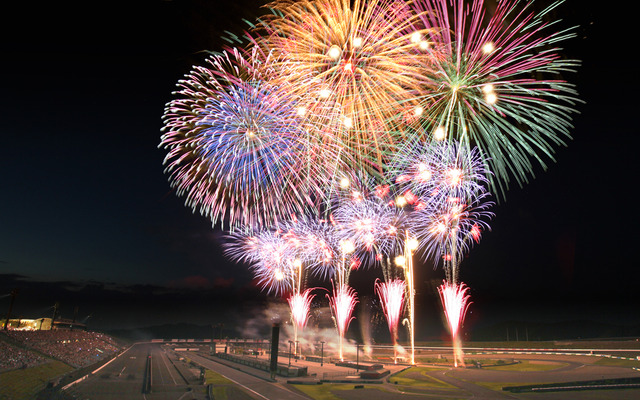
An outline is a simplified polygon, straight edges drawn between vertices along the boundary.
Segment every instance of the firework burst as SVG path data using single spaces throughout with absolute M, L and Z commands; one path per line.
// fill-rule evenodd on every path
M 362 198 L 358 196 L 354 199 L 353 196 L 340 204 L 332 214 L 336 225 L 336 234 L 340 239 L 351 241 L 356 249 L 356 253 L 364 264 L 373 264 L 381 259 L 385 255 L 398 251 L 401 247 L 401 241 L 404 235 L 401 228 L 402 220 L 402 215 L 394 203 L 389 204 L 378 198 Z
M 428 44 L 424 39 L 426 33 L 417 16 L 403 0 L 380 0 L 373 2 L 358 0 L 309 0 L 295 1 L 283 0 L 269 3 L 272 13 L 263 19 L 261 27 L 265 32 L 262 45 L 278 54 L 280 73 L 274 81 L 290 87 L 302 98 L 307 97 L 312 116 L 322 114 L 322 110 L 314 109 L 320 104 L 332 104 L 340 109 L 338 125 L 342 128 L 334 132 L 347 147 L 346 151 L 353 153 L 358 163 L 380 170 L 383 155 L 398 138 L 392 134 L 399 115 L 416 107 L 416 101 L 425 86 L 430 55 Z
M 486 220 L 492 217 L 493 213 L 487 210 L 494 204 L 489 199 L 489 193 L 481 193 L 464 203 L 461 199 L 451 199 L 438 207 L 436 213 L 415 212 L 413 217 L 410 221 L 413 230 L 418 237 L 424 256 L 436 260 L 442 260 L 447 280 L 453 283 L 457 282 L 459 267 L 463 254 L 468 251 L 473 244 L 479 242 L 483 231 L 490 229 Z
M 234 261 L 248 263 L 259 286 L 269 293 L 280 295 L 290 292 L 296 291 L 299 287 L 303 271 L 301 262 L 297 257 L 296 250 L 280 231 L 272 230 L 268 230 L 253 234 L 248 234 L 237 231 L 229 235 L 229 239 L 224 250 L 225 255 Z
M 448 281 L 456 282 L 459 260 L 459 255 L 467 251 L 474 242 L 478 242 L 482 231 L 490 228 L 485 221 L 494 215 L 488 211 L 493 204 L 486 188 L 489 172 L 480 151 L 475 148 L 470 149 L 455 142 L 425 143 L 415 139 L 402 147 L 402 152 L 395 158 L 390 170 L 404 197 L 411 200 L 413 208 L 406 221 L 412 236 L 418 239 L 419 247 L 425 258 L 443 260 Z
M 340 259 L 338 240 L 335 234 L 334 226 L 326 220 L 322 220 L 309 216 L 302 216 L 291 220 L 282 222 L 280 225 L 284 235 L 297 250 L 297 256 L 304 264 L 307 270 L 312 274 L 322 279 L 327 279 L 334 275 L 336 266 Z
M 396 183 L 409 202 L 413 204 L 415 209 L 419 210 L 436 206 L 453 198 L 462 199 L 471 198 L 477 194 L 485 191 L 491 173 L 487 168 L 485 158 L 478 148 L 470 148 L 456 141 L 448 141 L 428 143 L 416 138 L 404 143 L 394 157 L 389 167 L 389 174 L 394 177 Z
M 417 0 L 414 5 L 420 18 L 428 29 L 428 38 L 435 48 L 432 80 L 434 84 L 423 98 L 424 112 L 421 117 L 424 126 L 435 140 L 455 139 L 468 146 L 475 145 L 490 157 L 492 191 L 504 194 L 512 176 L 520 186 L 533 174 L 534 160 L 545 168 L 547 160 L 552 160 L 556 146 L 565 144 L 570 138 L 571 118 L 575 105 L 580 102 L 573 86 L 562 79 L 562 73 L 573 71 L 580 61 L 563 59 L 557 44 L 574 36 L 570 29 L 557 32 L 550 31 L 556 22 L 545 22 L 550 12 L 563 1 L 558 1 L 536 15 L 533 10 L 533 2 L 499 1 L 492 15 L 487 15 L 483 0 Z
M 246 55 L 235 49 L 208 58 L 210 67 L 196 67 L 179 85 L 178 98 L 167 104 L 163 118 L 165 131 L 159 144 L 169 152 L 164 161 L 172 186 L 191 208 L 210 218 L 214 224 L 218 222 L 226 223 L 232 228 L 240 226 L 254 228 L 270 226 L 281 217 L 303 212 L 305 208 L 323 195 L 322 186 L 328 163 L 324 156 L 333 157 L 331 143 L 317 147 L 309 129 L 297 112 L 295 100 L 286 90 L 267 83 L 273 57 L 254 46 Z

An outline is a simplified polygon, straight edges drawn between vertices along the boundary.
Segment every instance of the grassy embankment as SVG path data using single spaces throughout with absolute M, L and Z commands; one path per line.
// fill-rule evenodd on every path
M 30 399 L 43 389 L 45 388 L 48 382 L 67 373 L 73 371 L 72 367 L 59 361 L 51 361 L 34 367 L 23 369 L 17 369 L 5 372 L 0 374 L 0 399 L 8 399 L 15 400 Z
M 442 370 L 441 368 L 425 367 L 413 367 L 407 369 L 388 378 L 388 381 L 398 388 L 404 390 L 411 391 L 431 388 L 448 389 L 454 387 L 442 381 L 428 375 L 428 371 Z M 383 391 L 389 391 L 389 388 L 379 384 L 357 384 L 335 383 L 324 383 L 320 385 L 292 385 L 297 389 L 315 400 L 338 400 L 342 399 L 339 392 L 349 390 L 362 390 L 369 389 Z

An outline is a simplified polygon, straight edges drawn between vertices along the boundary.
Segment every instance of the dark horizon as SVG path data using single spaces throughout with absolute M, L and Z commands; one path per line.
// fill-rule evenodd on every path
M 220 324 L 224 325 L 225 337 L 242 337 L 249 327 L 253 337 L 267 338 L 272 322 L 287 324 L 286 301 L 265 294 L 256 289 L 247 288 L 243 291 L 222 287 L 193 289 L 156 287 L 151 285 L 111 286 L 96 282 L 81 288 L 72 282 L 27 282 L 4 275 L 3 281 L 10 279 L 19 290 L 11 318 L 33 319 L 52 316 L 54 303 L 59 303 L 57 318 L 72 319 L 85 324 L 89 330 L 112 332 L 139 338 L 151 338 L 157 332 L 182 332 L 181 338 L 206 335 L 207 331 Z M 532 296 L 516 301 L 507 294 L 485 294 L 471 287 L 471 304 L 463 329 L 468 340 L 503 341 L 509 339 L 514 342 L 519 328 L 522 342 L 527 334 L 530 341 L 539 340 L 587 339 L 640 336 L 640 324 L 635 318 L 635 304 L 630 297 L 627 307 L 621 308 L 616 299 L 610 301 L 594 298 L 588 301 L 565 298 L 547 298 L 542 302 Z M 441 281 L 434 279 L 425 282 L 417 294 L 417 340 L 448 340 L 436 288 Z M 354 287 L 359 290 L 359 302 L 354 312 L 355 319 L 350 326 L 348 338 L 364 341 L 363 320 L 371 331 L 367 333 L 377 341 L 389 341 L 388 333 L 385 321 L 376 298 L 364 285 L 354 281 Z M 328 302 L 322 289 L 317 289 L 313 310 L 328 312 Z M 9 302 L 7 297 L 3 297 L 1 313 L 4 320 Z M 401 340 L 407 333 L 401 328 Z M 325 321 L 320 323 L 326 329 L 328 325 Z M 313 317 L 310 326 L 317 322 Z

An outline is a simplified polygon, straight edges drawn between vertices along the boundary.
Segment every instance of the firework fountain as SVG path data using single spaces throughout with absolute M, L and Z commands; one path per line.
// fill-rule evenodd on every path
M 315 295 L 311 294 L 312 289 L 307 289 L 302 292 L 298 290 L 291 294 L 287 300 L 289 304 L 291 312 L 291 317 L 294 329 L 294 341 L 295 345 L 294 350 L 294 355 L 298 355 L 298 335 L 305 327 L 309 318 L 311 303 Z
M 334 283 L 333 296 L 331 297 L 327 294 L 335 323 L 339 336 L 339 350 L 338 357 L 340 361 L 344 361 L 343 343 L 345 335 L 350 323 L 354 317 L 351 316 L 355 306 L 358 302 L 355 290 L 346 284 Z
M 348 285 L 348 281 L 350 272 L 355 266 L 350 262 L 348 263 L 347 255 L 353 252 L 354 248 L 350 241 L 342 240 L 340 245 L 342 256 L 341 263 L 335 269 L 335 276 L 332 282 L 333 288 L 333 297 L 327 295 L 333 315 L 334 320 L 339 336 L 339 359 L 344 362 L 343 343 L 345 334 L 353 318 L 352 313 L 358 301 L 355 290 Z
M 461 340 L 458 334 L 465 317 L 469 302 L 468 288 L 462 283 L 458 284 L 454 283 L 445 282 L 437 288 L 438 289 L 445 312 L 445 314 L 452 339 L 454 352 L 454 367 L 464 366 L 464 356 L 461 345 Z
M 394 279 L 394 280 L 382 282 L 376 280 L 375 288 L 381 301 L 382 306 L 388 325 L 394 351 L 394 363 L 397 363 L 397 352 L 398 326 L 403 308 L 404 308 L 404 294 L 406 289 L 405 282 L 399 279 Z

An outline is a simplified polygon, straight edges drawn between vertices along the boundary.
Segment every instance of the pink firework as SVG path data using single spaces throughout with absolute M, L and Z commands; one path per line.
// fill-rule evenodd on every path
M 333 298 L 328 296 L 333 316 L 338 332 L 340 340 L 339 343 L 339 357 L 342 362 L 344 360 L 342 344 L 344 336 L 352 319 L 353 319 L 352 314 L 355 306 L 358 302 L 356 293 L 354 289 L 345 284 L 339 284 L 337 288 L 334 286 Z
M 397 340 L 397 333 L 398 325 L 404 304 L 404 295 L 406 286 L 405 281 L 399 279 L 395 279 L 387 282 L 376 281 L 375 288 L 380 298 L 381 302 L 388 324 L 394 349 L 394 362 L 396 362 Z
M 292 320 L 296 329 L 302 330 L 306 325 L 308 321 L 310 313 L 310 305 L 315 295 L 311 294 L 312 289 L 307 289 L 301 293 L 297 292 L 293 293 L 287 300 L 290 306 Z
M 229 234 L 229 241 L 225 246 L 224 254 L 234 261 L 248 263 L 260 287 L 268 292 L 283 295 L 293 290 L 298 290 L 302 271 L 296 257 L 295 247 L 291 243 L 279 230 L 266 230 L 254 234 L 250 234 L 237 231 Z
M 291 310 L 291 317 L 294 329 L 294 339 L 295 345 L 294 354 L 298 354 L 298 333 L 306 326 L 310 313 L 310 306 L 311 302 L 315 296 L 311 294 L 312 289 L 307 289 L 301 293 L 297 290 L 287 299 Z
M 464 367 L 464 363 L 460 340 L 458 336 L 459 329 L 463 322 L 469 305 L 468 301 L 470 296 L 467 293 L 469 289 L 464 283 L 456 284 L 452 284 L 445 281 L 438 289 L 442 302 L 452 338 L 454 350 L 454 366 L 457 367 L 459 362 Z

